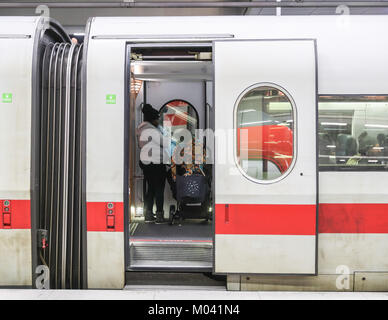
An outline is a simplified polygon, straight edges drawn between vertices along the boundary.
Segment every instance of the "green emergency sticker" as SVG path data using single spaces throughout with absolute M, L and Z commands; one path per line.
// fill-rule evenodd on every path
M 12 97 L 13 97 L 12 93 L 3 93 L 2 96 L 2 102 L 5 103 L 12 103 Z
M 106 97 L 106 104 L 116 104 L 116 94 L 107 94 Z

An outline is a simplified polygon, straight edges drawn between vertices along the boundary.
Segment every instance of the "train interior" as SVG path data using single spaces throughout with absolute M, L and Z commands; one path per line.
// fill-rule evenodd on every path
M 213 230 L 212 215 L 213 211 L 212 192 L 212 166 L 206 163 L 206 156 L 213 151 L 206 145 L 206 138 L 200 144 L 204 164 L 200 165 L 202 176 L 200 180 L 205 195 L 201 200 L 183 201 L 182 180 L 179 171 L 179 165 L 168 165 L 167 179 L 164 191 L 164 214 L 165 224 L 145 223 L 144 198 L 147 186 L 139 164 L 140 152 L 136 137 L 136 129 L 143 120 L 142 107 L 144 103 L 150 104 L 160 112 L 159 126 L 164 135 L 169 134 L 168 147 L 171 156 L 178 150 L 177 146 L 183 141 L 179 136 L 182 129 L 190 133 L 190 139 L 194 140 L 196 129 L 212 128 L 213 79 L 212 48 L 208 45 L 193 45 L 161 47 L 154 45 L 149 46 L 131 47 L 129 68 L 130 86 L 129 103 L 130 107 L 129 124 L 130 137 L 129 142 L 129 187 L 131 191 L 129 195 L 129 250 L 127 266 L 128 270 L 179 270 L 195 272 L 210 272 L 213 266 Z M 153 214 L 157 209 L 154 204 Z
M 388 128 L 386 124 L 388 107 L 388 100 L 386 96 L 357 96 L 353 97 L 345 96 L 321 96 L 319 106 L 319 130 L 318 134 L 319 142 L 319 156 L 320 170 L 333 170 L 337 169 L 346 170 L 359 170 L 361 166 L 363 170 L 385 170 L 388 163 Z

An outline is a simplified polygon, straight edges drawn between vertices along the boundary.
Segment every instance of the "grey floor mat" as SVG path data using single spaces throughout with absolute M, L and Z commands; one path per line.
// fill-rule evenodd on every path
M 177 225 L 161 224 L 153 224 L 139 223 L 132 233 L 130 237 L 133 241 L 138 239 L 157 240 L 212 240 L 212 222 L 196 221 L 191 221 L 185 220 L 181 226 Z

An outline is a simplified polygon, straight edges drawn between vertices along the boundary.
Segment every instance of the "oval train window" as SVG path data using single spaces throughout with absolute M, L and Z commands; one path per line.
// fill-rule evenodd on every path
M 237 159 L 239 167 L 248 177 L 261 181 L 268 181 L 277 179 L 286 173 L 290 167 L 293 160 L 294 152 L 294 117 L 293 106 L 290 100 L 285 93 L 276 88 L 268 86 L 261 86 L 248 90 L 240 100 L 237 107 L 236 123 L 237 133 Z

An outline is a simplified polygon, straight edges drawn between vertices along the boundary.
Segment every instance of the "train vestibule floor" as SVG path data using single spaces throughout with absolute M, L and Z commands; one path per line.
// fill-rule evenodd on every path
M 208 222 L 203 220 L 184 220 L 181 225 L 160 224 L 137 222 L 131 224 L 129 244 L 130 250 L 130 269 L 139 270 L 139 269 L 156 270 L 179 270 L 202 271 L 211 271 L 213 263 L 213 229 L 212 222 Z

